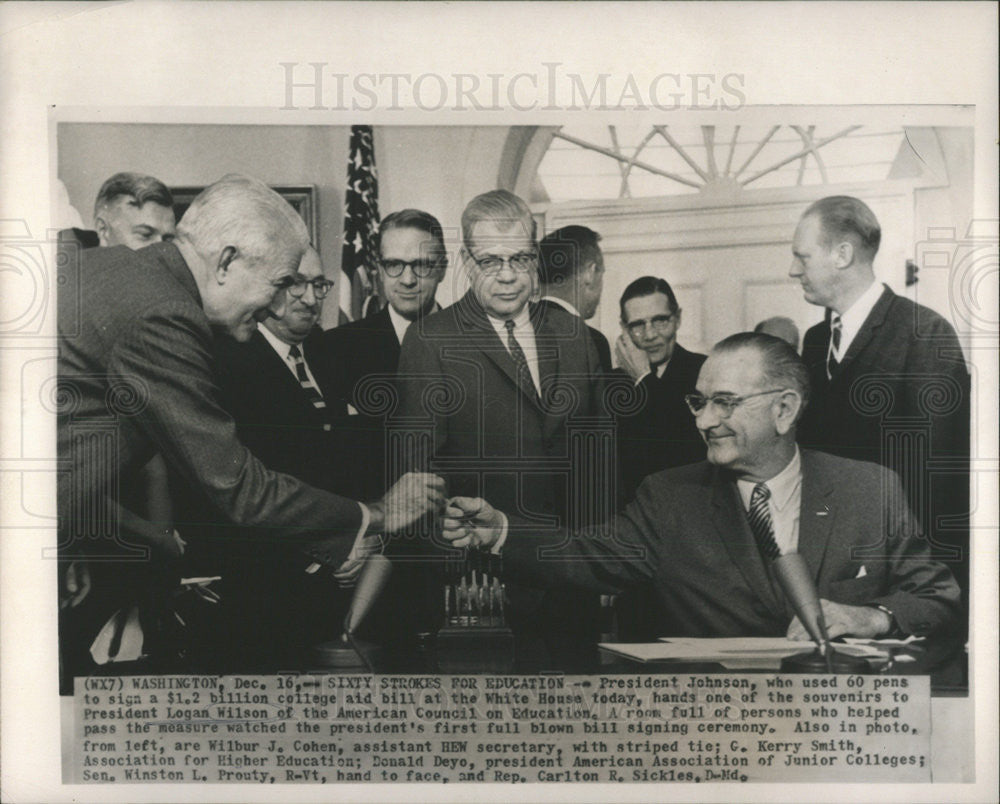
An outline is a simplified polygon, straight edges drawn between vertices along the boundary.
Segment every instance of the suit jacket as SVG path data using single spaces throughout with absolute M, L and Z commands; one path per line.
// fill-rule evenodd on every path
M 963 587 L 967 589 L 968 555 L 970 380 L 960 344 L 951 325 L 933 311 L 897 295 L 886 287 L 830 380 L 826 375 L 826 357 L 831 334 L 828 320 L 809 329 L 804 338 L 803 357 L 809 367 L 812 395 L 799 430 L 801 445 L 856 459 L 879 463 L 899 473 L 909 503 L 929 537 L 935 554 L 952 565 Z M 935 472 L 935 462 L 943 467 Z
M 355 391 L 363 378 L 372 375 L 395 375 L 398 366 L 401 348 L 389 314 L 388 306 L 373 317 L 345 323 L 323 333 L 324 349 L 330 364 L 330 371 L 346 399 L 352 403 L 356 402 Z M 362 411 L 363 405 L 355 408 Z
M 431 455 L 450 480 L 449 494 L 480 496 L 501 500 L 528 516 L 536 515 L 540 524 L 565 509 L 567 470 L 552 463 L 569 456 L 568 423 L 573 419 L 601 416 L 603 386 L 594 346 L 578 326 L 579 319 L 561 310 L 543 311 L 533 304 L 530 309 L 538 348 L 542 397 L 519 383 L 515 362 L 472 294 L 467 294 L 461 301 L 411 327 L 404 340 L 399 369 L 401 419 L 433 424 Z
M 291 539 L 320 546 L 325 561 L 339 565 L 350 550 L 361 523 L 361 507 L 349 499 L 315 489 L 290 476 L 268 470 L 238 439 L 234 421 L 222 406 L 212 371 L 213 336 L 193 277 L 176 245 L 161 242 L 136 252 L 124 247 L 84 251 L 82 273 L 87 279 L 71 292 L 59 294 L 59 382 L 58 449 L 64 468 L 58 479 L 61 545 L 68 549 L 81 547 L 81 535 L 91 533 L 107 538 L 89 543 L 91 553 L 112 543 L 113 520 L 101 514 L 117 504 L 116 487 L 158 451 L 174 471 L 191 480 L 230 521 L 264 527 L 268 539 Z M 124 538 L 156 538 L 162 528 L 121 510 L 117 516 Z
M 706 448 L 684 399 L 685 395 L 694 391 L 700 369 L 706 359 L 705 355 L 690 352 L 677 344 L 661 378 L 651 372 L 640 383 L 646 399 L 635 413 L 621 415 L 618 420 L 619 466 L 619 490 L 622 503 L 631 500 L 643 479 L 647 476 L 664 469 L 704 460 Z
M 539 400 L 533 388 L 521 384 L 513 359 L 471 292 L 454 305 L 411 326 L 404 340 L 399 370 L 400 399 L 399 419 L 417 439 L 410 446 L 418 455 L 417 468 L 428 467 L 446 477 L 449 495 L 482 496 L 509 510 L 519 511 L 539 533 L 556 528 L 569 515 L 576 522 L 584 503 L 593 503 L 609 489 L 590 488 L 590 499 L 568 501 L 570 480 L 578 470 L 570 462 L 570 429 L 576 419 L 601 415 L 603 386 L 594 345 L 579 326 L 579 320 L 564 311 L 530 308 L 538 349 L 542 394 Z M 517 632 L 589 629 L 596 614 L 596 599 L 509 587 L 511 624 Z
M 309 644 L 338 636 L 352 591 L 340 589 L 325 573 L 305 574 L 306 558 L 278 543 L 268 543 L 260 530 L 232 526 L 199 495 L 184 488 L 174 495 L 179 526 L 188 542 L 186 559 L 191 576 L 222 575 L 216 587 L 223 601 L 203 640 L 194 639 L 189 652 L 215 668 L 221 661 L 242 669 L 256 660 L 296 662 L 297 653 Z M 373 445 L 381 447 L 381 431 L 359 428 L 348 412 L 330 361 L 325 357 L 322 331 L 317 327 L 300 345 L 326 407 L 316 408 L 287 364 L 258 329 L 246 344 L 220 337 L 215 344 L 214 366 L 222 406 L 233 416 L 240 440 L 271 470 L 286 473 L 319 488 L 356 499 L 370 499 L 383 493 L 372 461 L 358 458 Z
M 609 524 L 572 536 L 547 557 L 535 539 L 522 537 L 515 517 L 502 553 L 507 572 L 575 584 L 609 593 L 647 586 L 656 598 L 659 636 L 723 637 L 784 635 L 794 613 L 773 584 L 751 533 L 734 480 L 715 466 L 704 462 L 664 471 L 645 479 L 634 501 Z M 959 621 L 959 589 L 947 567 L 932 560 L 909 509 L 892 502 L 899 489 L 897 477 L 881 467 L 806 450 L 802 452 L 802 499 L 798 550 L 811 572 L 821 598 L 852 605 L 883 605 L 893 611 L 900 629 L 908 633 L 922 635 L 954 628 Z M 551 558 L 567 548 L 582 557 L 576 562 L 555 562 Z
M 606 337 L 596 328 L 587 325 L 587 330 L 592 340 L 597 351 L 599 365 L 602 371 L 609 374 L 612 370 L 612 362 L 610 345 Z M 545 309 L 558 309 L 568 312 L 560 305 L 547 299 L 541 299 L 538 303 L 539 307 Z M 582 316 L 579 320 L 583 321 Z
M 294 475 L 313 485 L 356 499 L 369 499 L 381 496 L 383 489 L 374 465 L 382 454 L 371 454 L 371 460 L 360 460 L 360 455 L 381 450 L 381 431 L 367 421 L 348 415 L 346 395 L 322 331 L 317 326 L 302 344 L 303 354 L 327 407 L 316 409 L 282 358 L 258 330 L 245 345 L 229 339 L 218 339 L 215 364 L 223 405 L 234 417 L 239 437 L 269 468 Z

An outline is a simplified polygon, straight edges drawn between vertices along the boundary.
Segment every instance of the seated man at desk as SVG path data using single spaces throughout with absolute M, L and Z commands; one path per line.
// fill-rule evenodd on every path
M 741 332 L 717 344 L 701 370 L 695 392 L 686 399 L 707 447 L 707 461 L 656 473 L 641 483 L 636 499 L 608 524 L 551 540 L 546 548 L 521 536 L 518 520 L 476 498 L 453 498 L 443 521 L 444 535 L 458 547 L 471 545 L 501 553 L 506 573 L 550 583 L 563 582 L 611 593 L 646 585 L 658 601 L 659 636 L 701 637 L 776 636 L 808 639 L 777 584 L 770 562 L 782 553 L 800 552 L 814 579 L 831 636 L 884 637 L 903 634 L 928 635 L 955 627 L 960 616 L 959 589 L 949 569 L 930 558 L 925 540 L 904 501 L 897 477 L 883 467 L 797 448 L 795 428 L 809 397 L 808 373 L 790 345 L 772 336 Z

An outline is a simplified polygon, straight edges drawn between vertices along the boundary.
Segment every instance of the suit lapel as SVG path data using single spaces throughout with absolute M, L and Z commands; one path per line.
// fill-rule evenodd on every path
M 774 612 L 784 612 L 784 603 L 776 596 L 742 507 L 742 503 L 734 482 L 721 471 L 713 471 L 712 520 L 718 537 L 722 542 L 731 560 L 755 594 Z
M 397 337 L 387 306 L 377 317 L 378 324 L 382 331 L 382 346 L 386 360 L 385 366 L 390 373 L 395 373 L 398 367 L 399 360 L 401 349 L 401 345 Z
M 837 373 L 841 372 L 845 367 L 859 356 L 873 339 L 878 329 L 884 322 L 895 295 L 885 286 L 881 295 L 862 325 L 849 347 L 838 367 Z
M 836 512 L 832 497 L 833 487 L 831 480 L 822 473 L 816 463 L 813 452 L 806 450 L 801 452 L 802 468 L 802 484 L 799 528 L 798 551 L 802 556 L 814 581 L 818 580 L 829 543 L 836 516 Z
M 516 365 L 501 338 L 470 291 L 456 306 L 461 308 L 457 311 L 462 331 L 474 330 L 476 334 L 474 341 L 481 349 L 483 353 L 522 393 L 532 408 L 540 410 L 540 402 L 534 388 L 523 385 L 519 379 Z
M 539 377 L 543 390 L 546 386 L 546 381 L 550 382 L 559 375 L 559 350 L 556 345 L 556 336 L 546 309 L 541 305 L 531 305 L 530 318 L 535 331 L 538 359 Z
M 271 345 L 259 331 L 255 331 L 250 342 L 259 354 L 261 360 L 271 374 L 276 385 L 270 386 L 276 391 L 280 388 L 289 401 L 295 404 L 302 414 L 326 422 L 333 411 L 330 407 L 330 401 L 323 395 L 327 406 L 325 410 L 317 409 L 307 396 L 296 376 L 292 374 L 285 360 Z M 303 353 L 317 382 L 321 382 L 320 377 L 315 374 L 314 361 L 310 359 L 309 341 L 304 344 Z

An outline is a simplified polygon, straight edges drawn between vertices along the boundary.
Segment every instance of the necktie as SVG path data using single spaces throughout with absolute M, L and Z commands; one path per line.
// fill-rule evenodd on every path
M 517 368 L 517 374 L 519 382 L 523 388 L 532 390 L 533 394 L 533 398 L 537 399 L 537 390 L 532 379 L 527 359 L 520 345 L 514 335 L 515 324 L 513 320 L 504 321 L 507 332 L 507 344 L 508 348 Z
M 753 488 L 748 515 L 748 520 L 759 549 L 763 557 L 767 560 L 774 560 L 780 556 L 780 552 L 774 537 L 772 523 L 768 503 L 770 492 L 769 488 L 763 483 L 759 483 Z
M 316 409 L 323 410 L 327 407 L 322 395 L 310 379 L 306 369 L 304 359 L 301 351 L 297 345 L 293 345 L 289 350 L 289 356 L 294 360 L 294 368 L 301 387 L 306 394 L 312 404 Z
M 842 322 L 839 315 L 833 315 L 831 322 L 831 336 L 830 347 L 828 351 L 827 364 L 827 375 L 829 380 L 839 365 L 839 361 L 837 357 L 840 353 L 840 347 L 842 331 Z

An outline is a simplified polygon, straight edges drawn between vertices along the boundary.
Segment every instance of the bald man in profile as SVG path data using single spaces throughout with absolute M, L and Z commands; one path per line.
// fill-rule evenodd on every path
M 238 438 L 232 417 L 220 406 L 210 358 L 216 335 L 246 342 L 274 310 L 281 292 L 296 285 L 297 269 L 309 242 L 305 225 L 285 200 L 257 180 L 231 174 L 205 189 L 186 211 L 175 242 L 161 242 L 136 251 L 116 247 L 84 251 L 80 294 L 59 293 L 59 368 L 58 455 L 64 469 L 58 476 L 60 558 L 68 562 L 61 589 L 61 608 L 72 609 L 85 602 L 87 587 L 69 569 L 89 562 L 109 573 L 160 552 L 175 559 L 180 548 L 170 529 L 124 506 L 123 488 L 156 451 L 161 453 L 172 471 L 185 478 L 234 524 L 259 527 L 264 538 L 307 551 L 315 563 L 341 566 L 365 535 L 396 532 L 443 503 L 443 482 L 429 475 L 406 475 L 380 501 L 366 504 L 310 486 L 291 476 L 269 470 Z M 89 661 L 86 642 L 65 648 L 80 649 L 66 671 L 81 670 L 80 653 Z M 80 636 L 75 629 L 61 625 L 60 637 Z
M 222 337 L 215 342 L 214 363 L 222 407 L 233 416 L 240 440 L 271 470 L 286 473 L 315 487 L 356 499 L 378 498 L 382 491 L 379 475 L 354 459 L 375 435 L 353 427 L 319 324 L 325 300 L 334 284 L 325 275 L 320 255 L 310 246 L 301 259 L 294 282 L 278 294 L 271 317 L 260 323 L 245 343 Z M 349 587 L 360 569 L 364 549 L 351 556 L 332 573 L 304 572 L 311 560 L 261 537 L 260 529 L 235 526 L 196 491 L 181 487 L 179 504 L 188 546 L 189 576 L 222 576 L 216 587 L 222 601 L 217 608 L 221 619 L 195 648 L 206 663 L 277 661 L 298 664 L 310 644 L 337 637 L 351 594 L 337 586 Z M 366 546 L 376 549 L 377 541 Z

